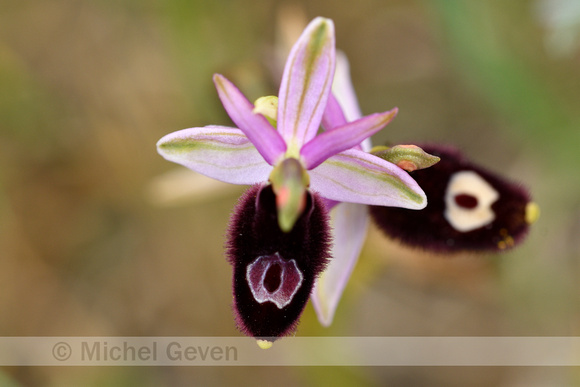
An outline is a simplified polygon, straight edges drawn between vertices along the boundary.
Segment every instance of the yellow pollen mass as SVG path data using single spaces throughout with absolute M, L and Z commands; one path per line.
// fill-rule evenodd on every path
M 525 219 L 528 224 L 532 224 L 537 221 L 540 215 L 540 209 L 538 205 L 534 202 L 530 202 L 526 205 L 525 212 Z
M 266 96 L 258 98 L 254 103 L 253 114 L 261 114 L 267 118 L 271 124 L 275 127 L 276 125 L 277 119 L 278 101 L 278 97 L 274 96 Z
M 257 340 L 257 342 L 258 346 L 262 349 L 268 349 L 272 347 L 273 344 L 274 343 L 266 340 Z

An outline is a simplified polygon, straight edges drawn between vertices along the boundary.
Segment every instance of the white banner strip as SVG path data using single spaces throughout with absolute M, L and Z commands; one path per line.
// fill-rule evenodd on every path
M 270 349 L 260 349 L 255 340 L 247 337 L 0 337 L 0 366 L 580 366 L 580 337 L 288 337 L 277 340 Z

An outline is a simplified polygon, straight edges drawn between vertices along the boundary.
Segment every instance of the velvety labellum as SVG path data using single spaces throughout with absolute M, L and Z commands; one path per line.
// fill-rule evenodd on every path
M 410 210 L 399 208 L 372 206 L 371 211 L 372 218 L 387 235 L 408 245 L 435 252 L 446 253 L 460 251 L 499 251 L 511 248 L 523 240 L 529 228 L 529 222 L 526 217 L 531 201 L 528 193 L 522 186 L 511 182 L 466 159 L 459 151 L 451 147 L 434 145 L 420 145 L 426 152 L 441 158 L 440 162 L 431 167 L 409 173 L 427 194 L 428 204 L 424 210 Z
M 227 251 L 228 260 L 233 266 L 233 285 L 234 309 L 238 328 L 247 335 L 272 341 L 279 337 L 292 333 L 295 329 L 299 318 L 310 296 L 315 280 L 324 268 L 329 257 L 330 244 L 328 216 L 322 201 L 317 195 L 307 191 L 305 208 L 290 232 L 283 232 L 278 225 L 276 206 L 276 197 L 270 185 L 254 185 L 240 198 L 231 218 L 228 232 Z

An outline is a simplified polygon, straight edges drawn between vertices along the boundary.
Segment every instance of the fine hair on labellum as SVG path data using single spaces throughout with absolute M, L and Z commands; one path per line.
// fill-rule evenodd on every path
M 514 247 L 524 239 L 529 229 L 526 213 L 531 202 L 530 196 L 525 188 L 468 160 L 456 148 L 440 145 L 419 145 L 428 153 L 440 157 L 441 161 L 430 167 L 409 173 L 426 193 L 428 204 L 423 210 L 412 210 L 389 207 L 371 206 L 371 215 L 378 227 L 388 236 L 406 245 L 438 253 L 450 253 L 464 251 L 480 252 L 485 251 L 501 251 Z
M 259 184 L 249 188 L 239 200 L 233 212 L 228 229 L 226 247 L 228 260 L 233 267 L 233 307 L 237 326 L 244 334 L 271 341 L 279 337 L 291 334 L 295 329 L 299 318 L 309 298 L 315 280 L 325 267 L 330 256 L 330 246 L 329 219 L 323 200 L 316 194 L 308 191 L 305 208 L 290 232 L 284 232 L 279 228 L 276 209 L 276 199 L 271 185 Z

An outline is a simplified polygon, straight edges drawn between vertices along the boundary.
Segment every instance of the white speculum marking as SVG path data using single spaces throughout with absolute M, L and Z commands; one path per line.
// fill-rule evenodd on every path
M 248 265 L 246 272 L 246 279 L 255 300 L 259 303 L 263 303 L 268 301 L 272 302 L 280 309 L 289 304 L 300 287 L 303 280 L 303 276 L 296 264 L 295 260 L 285 260 L 277 252 L 271 255 L 261 256 Z
M 498 200 L 499 194 L 494 188 L 479 175 L 472 171 L 461 171 L 456 173 L 450 178 L 445 195 L 445 202 L 446 206 L 444 216 L 454 229 L 461 232 L 468 232 L 484 226 L 494 221 L 495 215 L 491 207 L 494 202 Z M 469 205 L 460 205 L 466 201 Z

